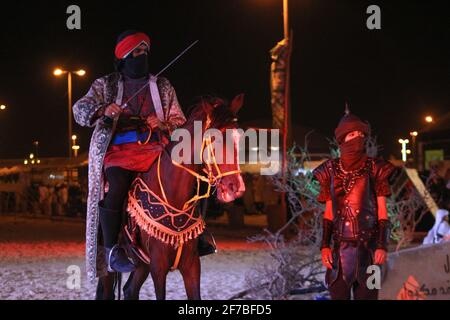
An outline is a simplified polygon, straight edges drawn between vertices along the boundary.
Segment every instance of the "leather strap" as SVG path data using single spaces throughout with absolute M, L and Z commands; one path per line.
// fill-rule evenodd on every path
M 329 162 L 329 166 L 328 168 L 330 176 L 330 193 L 332 202 L 332 206 L 333 220 L 336 219 L 337 215 L 337 203 L 335 195 L 334 180 L 334 173 L 333 166 L 332 162 Z
M 165 122 L 165 118 L 161 100 L 158 87 L 157 84 L 157 77 L 150 75 L 150 78 L 149 83 L 151 96 L 153 104 L 157 117 L 161 122 Z
M 326 248 L 330 248 L 330 244 L 333 230 L 333 223 L 331 220 L 327 219 L 323 219 L 323 229 L 322 236 L 321 249 Z
M 124 87 L 123 80 L 119 80 L 118 83 L 118 90 L 115 103 L 120 106 L 122 102 L 123 97 L 123 93 Z
M 378 249 L 382 249 L 386 251 L 387 251 L 387 247 L 390 236 L 390 221 L 388 220 L 382 219 L 378 221 L 378 232 L 376 244 L 376 248 Z
M 181 256 L 183 245 L 184 244 L 180 244 L 178 247 L 176 256 L 175 261 L 173 265 L 170 270 L 171 271 L 175 271 L 178 267 Z

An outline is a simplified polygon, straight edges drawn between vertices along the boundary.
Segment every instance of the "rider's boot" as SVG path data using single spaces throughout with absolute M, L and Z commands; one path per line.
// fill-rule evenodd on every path
M 127 273 L 135 270 L 135 266 L 132 261 L 127 255 L 125 249 L 121 247 L 117 244 L 119 234 L 121 226 L 122 218 L 121 211 L 108 209 L 103 206 L 103 201 L 99 201 L 99 218 L 103 236 L 106 258 L 109 272 L 116 272 Z
M 211 233 L 205 229 L 203 233 L 198 236 L 198 252 L 200 257 L 203 256 L 215 253 L 217 252 L 217 249 L 216 244 L 213 237 Z

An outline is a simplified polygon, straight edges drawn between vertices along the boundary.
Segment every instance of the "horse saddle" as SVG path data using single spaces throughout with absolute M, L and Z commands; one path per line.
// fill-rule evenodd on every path
M 140 230 L 135 220 L 131 218 L 129 214 L 127 214 L 126 222 L 123 227 L 123 231 L 124 238 L 129 256 L 131 257 L 135 263 L 137 259 L 141 261 L 146 264 L 150 264 L 150 257 L 142 249 L 139 244 L 141 243 L 141 237 Z M 200 257 L 215 253 L 217 252 L 217 246 L 213 234 L 206 229 L 204 229 L 202 234 L 198 235 L 198 252 Z

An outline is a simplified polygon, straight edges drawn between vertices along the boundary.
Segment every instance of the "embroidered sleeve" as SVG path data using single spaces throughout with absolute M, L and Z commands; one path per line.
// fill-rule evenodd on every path
M 102 111 L 106 106 L 103 95 L 104 84 L 104 80 L 105 79 L 101 78 L 94 81 L 89 90 L 87 94 L 77 101 L 73 106 L 73 113 L 75 121 L 81 126 L 91 127 L 95 126 L 96 121 L 102 113 Z
M 374 175 L 375 179 L 375 192 L 377 196 L 383 196 L 387 197 L 391 195 L 391 189 L 390 187 L 389 178 L 393 173 L 395 171 L 396 167 L 392 165 L 389 161 L 386 161 L 382 159 L 375 159 L 375 171 Z
M 163 78 L 159 78 L 160 92 L 162 92 L 163 107 L 164 107 L 166 123 L 165 124 L 168 128 L 169 132 L 171 132 L 178 127 L 182 126 L 186 121 L 186 119 L 177 98 L 176 93 L 174 88 L 167 79 Z
M 316 178 L 320 185 L 320 192 L 316 200 L 323 203 L 331 199 L 330 190 L 330 177 L 329 172 L 327 166 L 327 162 L 324 162 L 315 169 L 314 168 L 313 174 L 315 178 Z

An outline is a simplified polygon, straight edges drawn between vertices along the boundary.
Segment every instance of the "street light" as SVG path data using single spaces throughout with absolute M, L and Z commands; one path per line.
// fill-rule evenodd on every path
M 402 146 L 402 151 L 401 149 L 402 157 L 402 161 L 405 162 L 407 161 L 407 157 L 408 151 L 406 147 L 406 146 L 409 142 L 409 140 L 407 139 L 399 139 L 398 141 Z
M 59 76 L 63 74 L 64 73 L 66 72 L 58 68 L 56 69 L 55 69 L 53 73 L 55 76 Z
M 74 153 L 74 157 L 77 157 L 79 148 L 80 148 L 80 146 L 76 144 L 77 135 L 76 137 L 76 135 L 72 135 L 72 142 L 73 140 L 72 148 Z
M 428 123 L 432 123 L 434 120 L 432 116 L 429 115 L 425 117 L 425 121 Z
M 67 74 L 68 84 L 68 130 L 69 146 L 68 155 L 70 159 L 72 155 L 72 99 L 72 74 L 75 74 L 79 76 L 83 76 L 87 73 L 86 72 L 85 70 L 81 69 L 74 71 L 70 71 L 64 70 L 60 68 L 56 68 L 52 73 L 56 76 L 60 76 L 63 74 Z
M 39 140 L 38 142 L 37 140 L 33 142 L 33 144 L 35 147 L 35 152 L 36 158 L 39 158 L 38 148 L 39 146 Z
M 29 154 L 29 159 L 24 159 L 24 163 L 25 165 L 32 164 L 32 165 L 35 164 L 36 160 L 35 159 L 35 155 L 32 153 Z
M 416 139 L 418 135 L 418 133 L 417 131 L 413 131 L 409 133 L 412 139 L 412 149 L 413 161 L 414 167 L 418 168 L 417 167 L 417 152 L 416 143 Z
M 40 164 L 41 162 L 39 158 L 38 157 L 37 153 L 30 153 L 28 157 L 28 159 L 24 159 L 23 163 L 26 165 L 30 164 L 32 165 L 36 164 Z M 37 141 L 36 140 L 34 144 L 36 144 Z
M 2 104 L 1 106 L 0 104 L 0 110 L 5 110 L 6 109 L 6 105 Z
M 79 76 L 84 76 L 86 73 L 86 71 L 82 69 L 79 70 L 74 72 L 75 73 Z

